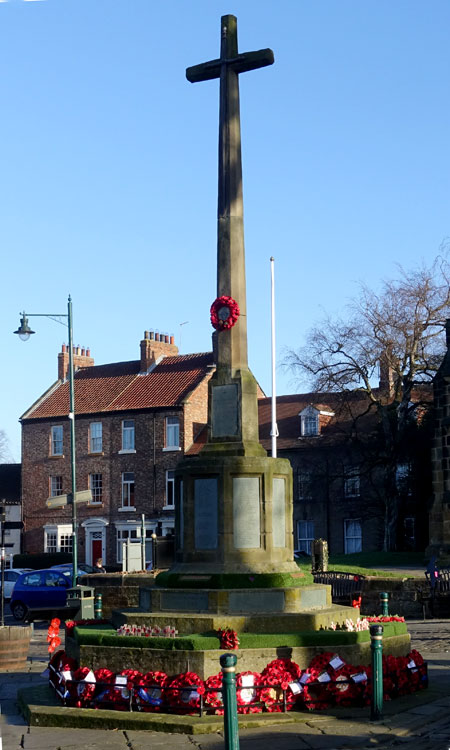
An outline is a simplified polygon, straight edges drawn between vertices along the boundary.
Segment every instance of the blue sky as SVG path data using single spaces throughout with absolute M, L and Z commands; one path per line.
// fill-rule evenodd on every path
M 237 15 L 240 51 L 272 47 L 276 65 L 241 75 L 241 93 L 249 351 L 249 364 L 266 392 L 270 394 L 270 255 L 276 258 L 277 348 L 280 358 L 287 347 L 301 345 L 310 326 L 326 312 L 340 313 L 361 279 L 376 287 L 382 278 L 396 276 L 396 262 L 408 268 L 435 256 L 443 239 L 450 235 L 450 100 L 448 94 L 450 77 L 449 0 L 319 0 L 164 0 L 12 0 L 0 3 L 0 144 L 0 241 L 3 279 L 0 301 L 0 344 L 3 355 L 0 376 L 0 427 L 8 433 L 13 459 L 20 460 L 19 416 L 56 379 L 58 350 L 67 339 L 65 328 L 45 318 L 29 319 L 36 334 L 25 344 L 13 335 L 21 310 L 39 313 L 65 312 L 68 293 L 74 300 L 74 343 L 90 347 L 97 364 L 138 358 L 143 330 L 153 328 L 182 337 L 182 352 L 210 349 L 209 307 L 215 296 L 218 98 L 218 81 L 190 84 L 185 78 L 185 68 L 219 56 L 220 15 Z M 290 375 L 278 371 L 278 393 L 296 390 Z

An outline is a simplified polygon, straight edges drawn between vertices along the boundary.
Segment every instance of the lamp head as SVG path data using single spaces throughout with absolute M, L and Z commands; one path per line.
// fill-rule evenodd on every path
M 24 311 L 20 320 L 20 327 L 13 333 L 17 334 L 22 341 L 27 341 L 30 337 L 30 335 L 36 333 L 28 326 L 28 319 Z

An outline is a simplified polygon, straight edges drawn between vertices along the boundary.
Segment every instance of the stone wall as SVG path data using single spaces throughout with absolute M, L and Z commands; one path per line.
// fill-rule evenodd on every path
M 428 600 L 429 586 L 424 575 L 423 578 L 389 578 L 369 577 L 362 582 L 362 601 L 361 614 L 369 616 L 375 614 L 381 614 L 380 592 L 387 592 L 389 596 L 389 614 L 398 615 L 413 619 L 423 617 L 423 607 L 425 603 L 425 613 L 427 617 L 431 616 Z
M 107 574 L 93 574 L 82 577 L 81 584 L 94 587 L 96 594 L 101 594 L 103 610 L 102 615 L 104 619 L 109 619 L 113 609 L 135 608 L 139 607 L 139 590 L 142 586 L 147 588 L 154 585 L 154 577 L 152 573 L 133 573 L 127 574 L 117 573 Z

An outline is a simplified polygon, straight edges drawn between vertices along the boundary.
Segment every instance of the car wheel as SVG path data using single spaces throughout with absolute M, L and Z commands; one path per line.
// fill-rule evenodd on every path
M 20 602 L 15 602 L 11 607 L 11 609 L 13 616 L 16 620 L 20 621 L 24 620 L 25 617 L 27 612 L 27 607 L 26 609 L 25 605 Z

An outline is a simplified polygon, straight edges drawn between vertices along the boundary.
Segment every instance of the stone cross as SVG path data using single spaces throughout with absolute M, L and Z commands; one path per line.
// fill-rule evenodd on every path
M 221 17 L 221 47 L 220 58 L 186 69 L 186 76 L 190 83 L 220 78 L 218 213 L 217 275 L 217 297 L 229 296 L 239 304 L 240 316 L 232 328 L 219 330 L 218 335 L 216 372 L 210 383 L 209 392 L 208 440 L 204 450 L 218 450 L 243 455 L 261 455 L 264 451 L 259 443 L 258 430 L 257 385 L 248 368 L 245 266 L 239 91 L 239 73 L 273 64 L 275 58 L 271 49 L 238 54 L 237 29 L 237 18 L 231 14 Z
M 186 69 L 186 77 L 191 83 L 220 78 L 219 145 L 218 222 L 217 289 L 217 296 L 230 296 L 239 304 L 240 316 L 236 325 L 228 331 L 221 331 L 218 344 L 218 366 L 224 366 L 233 371 L 248 367 L 247 354 L 247 336 L 245 270 L 241 149 L 239 91 L 239 74 L 272 64 L 275 58 L 271 49 L 238 54 L 237 19 L 232 14 L 221 17 L 221 47 L 220 58 Z

